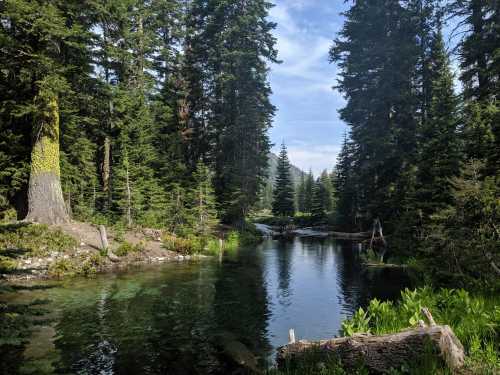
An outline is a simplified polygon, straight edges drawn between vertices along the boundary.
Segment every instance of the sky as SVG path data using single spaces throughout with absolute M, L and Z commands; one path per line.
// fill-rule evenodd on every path
M 339 117 L 338 110 L 344 106 L 344 100 L 339 92 L 331 88 L 336 84 L 337 66 L 329 63 L 328 52 L 337 33 L 342 28 L 343 18 L 340 14 L 347 5 L 341 0 L 274 0 L 275 5 L 270 12 L 270 20 L 278 24 L 274 34 L 277 39 L 277 47 L 282 64 L 271 65 L 270 81 L 273 92 L 272 103 L 278 108 L 270 134 L 274 152 L 278 153 L 282 141 L 286 143 L 291 163 L 305 171 L 311 169 L 316 176 L 324 169 L 332 170 L 341 146 L 346 127 Z

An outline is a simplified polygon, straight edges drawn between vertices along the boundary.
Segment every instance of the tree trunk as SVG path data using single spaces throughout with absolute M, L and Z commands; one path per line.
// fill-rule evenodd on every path
M 358 232 L 354 233 L 338 232 L 327 232 L 336 238 L 340 239 L 353 240 L 357 240 L 361 241 L 366 240 L 370 238 L 371 232 Z
M 303 355 L 311 351 L 329 356 L 333 355 L 339 358 L 346 369 L 355 369 L 362 363 L 371 374 L 387 373 L 391 368 L 399 368 L 405 364 L 410 365 L 420 360 L 425 360 L 428 353 L 435 355 L 443 361 L 450 368 L 454 370 L 462 367 L 464 363 L 464 348 L 449 326 L 434 325 L 433 319 L 428 328 L 421 320 L 419 328 L 407 330 L 397 333 L 378 336 L 364 335 L 359 335 L 315 342 L 301 341 L 289 344 L 278 349 L 277 361 L 280 368 L 284 367 L 288 363 L 300 360 Z
M 28 213 L 26 219 L 28 221 L 46 224 L 58 224 L 70 221 L 65 204 L 62 191 L 60 177 L 59 123 L 59 116 L 57 98 L 52 98 L 48 100 L 44 98 L 38 98 L 44 107 L 41 115 L 36 118 L 36 123 L 34 129 L 34 143 L 31 155 L 31 167 L 29 183 L 28 200 Z
M 109 136 L 106 136 L 104 140 L 104 153 L 103 158 L 102 171 L 103 191 L 106 197 L 106 203 L 108 209 L 110 207 L 111 195 L 110 183 L 111 165 L 111 141 Z
M 127 163 L 126 170 L 126 187 L 127 201 L 126 216 L 128 228 L 129 227 L 133 226 L 132 225 L 131 204 L 131 190 L 130 186 L 129 173 L 128 165 Z

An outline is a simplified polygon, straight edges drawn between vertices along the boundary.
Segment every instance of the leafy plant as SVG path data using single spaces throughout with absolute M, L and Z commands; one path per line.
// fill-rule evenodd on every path
M 138 253 L 143 251 L 145 247 L 141 244 L 132 244 L 124 240 L 114 252 L 116 255 L 121 257 L 126 256 L 131 253 Z

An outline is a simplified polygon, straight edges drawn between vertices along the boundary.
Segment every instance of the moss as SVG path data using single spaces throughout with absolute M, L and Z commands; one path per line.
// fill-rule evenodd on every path
M 59 117 L 57 99 L 53 98 L 47 103 L 47 109 L 43 112 L 38 120 L 39 121 L 39 125 L 37 134 L 34 134 L 35 138 L 35 143 L 32 150 L 31 157 L 31 174 L 37 174 L 51 172 L 59 176 L 60 174 L 60 161 L 59 138 Z

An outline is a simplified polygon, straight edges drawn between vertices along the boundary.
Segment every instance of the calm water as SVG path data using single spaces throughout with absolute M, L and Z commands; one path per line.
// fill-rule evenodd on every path
M 23 373 L 117 374 L 214 374 L 231 372 L 228 347 L 232 347 L 244 357 L 253 356 L 261 368 L 271 365 L 275 347 L 287 343 L 288 328 L 294 328 L 298 338 L 317 339 L 338 335 L 342 320 L 373 297 L 394 299 L 409 281 L 393 270 L 362 272 L 352 245 L 331 240 L 305 239 L 298 238 L 285 242 L 268 239 L 256 248 L 243 249 L 220 260 L 216 259 L 197 262 L 168 264 L 112 275 L 103 275 L 93 279 L 78 279 L 55 284 L 51 289 L 21 292 L 16 301 L 28 301 L 38 298 L 49 300 L 47 307 L 52 322 L 36 331 L 24 354 Z

